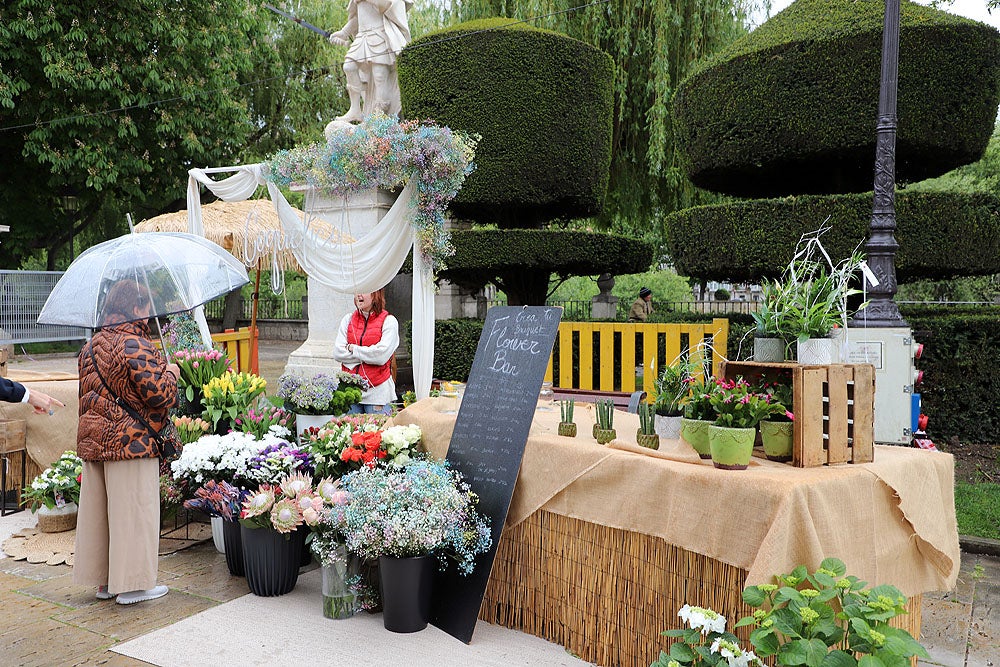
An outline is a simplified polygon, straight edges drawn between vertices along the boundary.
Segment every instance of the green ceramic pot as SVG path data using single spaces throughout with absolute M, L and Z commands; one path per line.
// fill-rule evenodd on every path
M 713 424 L 709 427 L 709 436 L 711 457 L 716 468 L 731 470 L 742 470 L 747 468 L 751 459 L 756 432 L 756 428 L 732 428 L 717 426 Z
M 790 422 L 761 421 L 759 425 L 762 442 L 766 457 L 771 461 L 787 462 L 792 460 L 793 434 L 794 424 Z
M 709 427 L 712 423 L 711 421 L 697 420 L 682 418 L 680 437 L 691 446 L 692 446 L 702 459 L 711 459 L 709 443 Z

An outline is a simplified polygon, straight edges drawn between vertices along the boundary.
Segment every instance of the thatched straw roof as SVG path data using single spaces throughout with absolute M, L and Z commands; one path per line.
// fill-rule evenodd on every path
M 271 249 L 277 245 L 280 249 L 277 254 L 277 268 L 302 272 L 291 251 L 286 248 L 281 226 L 272 202 L 264 199 L 235 202 L 216 201 L 201 208 L 206 238 L 225 248 L 250 268 L 254 268 L 258 255 L 263 269 L 271 269 Z M 135 227 L 136 232 L 186 232 L 188 223 L 187 210 L 160 215 L 143 221 Z M 323 238 L 338 239 L 342 235 L 329 224 L 315 217 L 309 217 L 309 229 Z M 305 219 L 306 215 L 302 210 L 294 209 L 301 219 Z

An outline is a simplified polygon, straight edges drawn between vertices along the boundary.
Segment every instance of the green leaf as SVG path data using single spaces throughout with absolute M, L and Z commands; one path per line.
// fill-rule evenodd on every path
M 857 660 L 850 654 L 842 650 L 833 650 L 824 657 L 821 667 L 857 667 Z
M 773 611 L 771 617 L 774 621 L 774 628 L 778 631 L 792 638 L 800 638 L 802 635 L 802 623 L 801 618 L 797 612 L 789 608 L 785 607 Z
M 779 589 L 776 595 L 774 602 L 776 604 L 787 601 L 793 601 L 798 602 L 801 606 L 806 604 L 805 600 L 797 590 L 788 586 L 784 586 Z
M 780 647 L 778 654 L 779 662 L 784 665 L 807 665 L 811 667 L 819 667 L 828 652 L 827 646 L 819 640 L 798 639 L 788 642 Z
M 753 616 L 747 616 L 742 618 L 738 621 L 734 627 L 737 628 L 744 627 L 755 623 L 756 621 Z
M 186 399 L 190 402 L 194 400 L 194 389 L 193 385 L 188 385 L 185 390 Z
M 683 637 L 688 630 L 682 629 L 672 629 L 665 631 L 661 632 L 661 636 L 674 637 Z
M 846 573 L 846 565 L 841 560 L 834 558 L 826 558 L 820 563 L 820 568 L 834 572 L 836 577 L 843 577 Z
M 695 657 L 695 653 L 690 646 L 682 642 L 674 642 L 669 648 L 671 657 L 678 661 L 686 663 L 692 661 Z
M 751 633 L 750 638 L 751 643 L 754 647 L 759 655 L 765 657 L 773 655 L 778 651 L 779 645 L 779 641 L 772 628 L 758 628 Z
M 756 608 L 761 606 L 766 601 L 767 597 L 765 593 L 757 586 L 751 586 L 745 588 L 742 593 L 743 600 L 748 606 Z
M 860 659 L 858 663 L 858 667 L 886 667 L 885 663 L 877 657 L 870 655 L 865 655 Z

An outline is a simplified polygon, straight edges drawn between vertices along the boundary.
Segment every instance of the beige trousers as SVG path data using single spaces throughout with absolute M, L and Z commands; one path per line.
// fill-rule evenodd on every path
M 77 584 L 96 587 L 107 584 L 111 594 L 154 588 L 157 579 L 160 518 L 159 477 L 159 460 L 154 458 L 109 462 L 84 462 L 76 535 L 73 581 Z

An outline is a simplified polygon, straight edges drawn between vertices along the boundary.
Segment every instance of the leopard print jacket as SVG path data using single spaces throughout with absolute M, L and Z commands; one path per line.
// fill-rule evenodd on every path
M 86 345 L 79 355 L 79 422 L 77 440 L 77 453 L 84 461 L 115 461 L 142 458 L 155 458 L 158 454 L 156 443 L 147 429 L 114 402 L 94 368 L 95 358 L 108 385 L 147 420 L 152 428 L 158 431 L 167 423 L 169 409 L 177 404 L 177 386 L 173 375 L 165 372 L 166 360 L 149 339 L 149 329 L 145 322 L 130 322 L 105 328 L 95 333 L 90 343 L 94 352 L 93 359 Z

